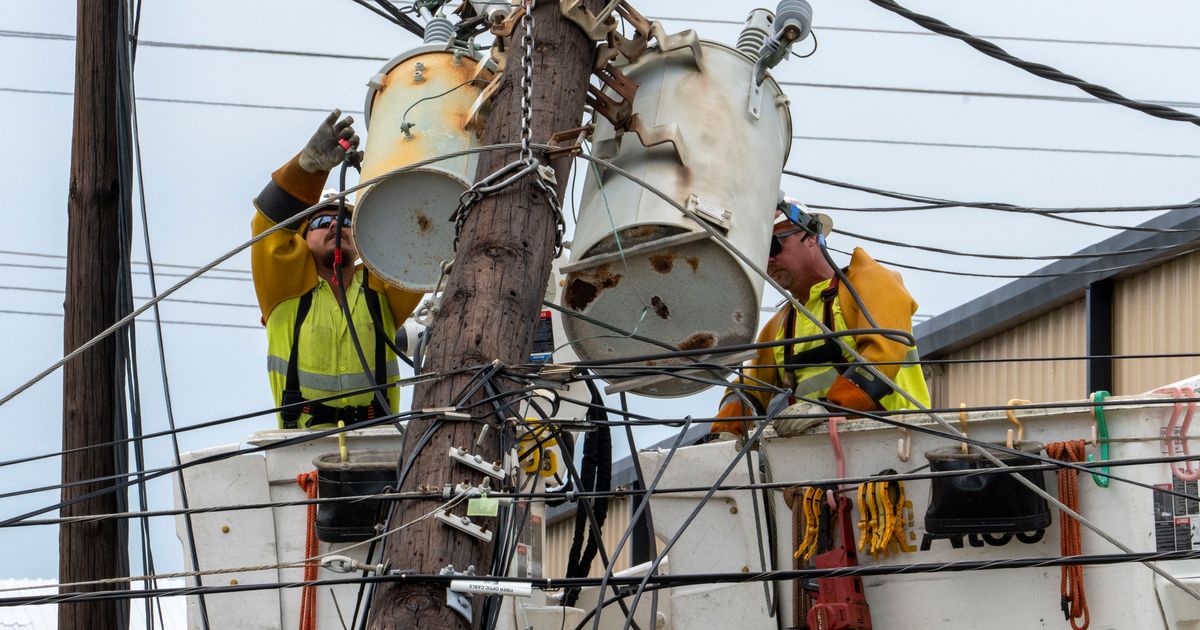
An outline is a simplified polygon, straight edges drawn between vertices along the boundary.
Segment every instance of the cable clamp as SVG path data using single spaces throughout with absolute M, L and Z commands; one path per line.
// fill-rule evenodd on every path
M 446 590 L 446 605 L 464 618 L 468 624 L 473 623 L 473 616 L 472 601 L 469 595 L 457 592 L 448 587 Z M 455 576 L 459 575 L 470 576 L 475 576 L 475 566 L 469 566 L 465 572 L 460 573 L 455 570 L 453 565 L 449 565 L 440 570 L 438 575 L 446 575 Z
M 381 563 L 373 565 L 369 565 L 344 555 L 331 555 L 323 558 L 320 563 L 321 567 L 333 572 L 340 573 L 350 573 L 358 571 L 365 571 L 381 575 L 385 574 L 385 565 Z

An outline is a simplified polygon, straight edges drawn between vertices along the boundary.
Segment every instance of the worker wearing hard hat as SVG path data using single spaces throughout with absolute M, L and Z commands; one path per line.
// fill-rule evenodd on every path
M 911 331 L 916 305 L 898 273 L 884 268 L 860 248 L 856 248 L 844 274 L 838 274 L 824 249 L 824 239 L 832 230 L 832 221 L 827 215 L 808 213 L 799 202 L 786 198 L 777 206 L 766 273 L 833 331 L 874 328 L 867 320 L 873 318 L 879 327 Z M 863 412 L 915 408 L 913 404 L 862 366 L 853 366 L 855 359 L 828 339 L 760 349 L 739 381 L 752 384 L 754 378 L 793 391 L 794 402 L 829 401 L 829 412 L 838 413 L 844 408 Z M 918 359 L 916 349 L 882 335 L 870 333 L 839 337 L 844 343 L 883 373 L 922 405 L 929 406 L 929 394 L 920 364 L 894 364 Z M 761 342 L 820 335 L 820 327 L 788 304 L 766 323 L 756 340 Z M 718 419 L 763 415 L 772 392 L 742 390 L 749 405 L 730 388 L 722 400 Z M 778 419 L 774 424 L 777 433 L 790 436 L 824 419 L 803 417 Z M 715 421 L 711 431 L 744 434 L 749 423 L 739 420 Z M 783 415 L 828 414 L 824 407 L 810 403 L 791 406 Z M 863 307 L 853 297 L 856 290 Z
M 325 197 L 326 206 L 299 223 L 292 218 L 322 200 L 322 188 L 329 175 L 359 143 L 350 117 L 341 118 L 337 109 L 325 119 L 301 152 L 271 175 L 271 179 L 256 199 L 251 231 L 255 236 L 280 223 L 291 223 L 252 245 L 251 256 L 253 279 L 268 338 L 268 373 L 277 406 L 293 405 L 279 413 L 280 428 L 307 428 L 333 426 L 340 420 L 348 425 L 385 415 L 385 411 L 371 391 L 315 402 L 311 401 L 394 381 L 399 377 L 397 357 L 383 339 L 393 339 L 397 325 L 410 315 L 423 295 L 390 287 L 355 263 L 358 256 L 349 213 L 341 224 L 341 255 L 335 253 L 338 213 L 335 190 Z M 346 324 L 337 277 L 339 266 L 353 326 L 369 369 L 365 371 Z M 399 391 L 394 386 L 385 393 L 391 410 L 398 409 Z

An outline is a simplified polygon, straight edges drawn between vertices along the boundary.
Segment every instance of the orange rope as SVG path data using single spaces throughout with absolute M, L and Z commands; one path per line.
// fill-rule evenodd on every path
M 1082 566 L 1063 566 L 1061 570 L 1061 603 L 1064 614 L 1074 630 L 1086 630 L 1090 623 L 1090 613 L 1088 609 L 1084 586 Z M 1064 512 L 1060 518 L 1061 556 L 1082 556 L 1081 530 L 1079 522 Z M 1079 512 L 1078 469 L 1060 468 L 1058 472 L 1058 485 L 1059 499 L 1072 510 Z M 1075 440 L 1046 444 L 1046 451 L 1050 457 L 1067 462 L 1085 462 L 1085 440 Z
M 302 591 L 299 630 L 316 630 L 316 587 L 311 585 L 303 587 Z M 316 520 L 316 504 L 310 503 L 307 507 L 307 520 L 305 546 L 305 560 L 315 557 L 318 552 L 318 543 L 315 530 Z M 317 470 L 297 475 L 296 480 L 298 484 L 306 493 L 309 499 L 317 499 Z M 304 581 L 313 581 L 317 579 L 318 573 L 318 566 L 315 561 L 305 562 L 304 571 Z

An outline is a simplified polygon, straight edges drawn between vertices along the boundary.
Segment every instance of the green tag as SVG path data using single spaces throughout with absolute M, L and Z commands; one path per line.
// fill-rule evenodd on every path
M 468 501 L 467 515 L 471 516 L 494 517 L 498 515 L 499 500 L 494 498 L 489 498 L 485 496 L 480 498 L 473 498 Z

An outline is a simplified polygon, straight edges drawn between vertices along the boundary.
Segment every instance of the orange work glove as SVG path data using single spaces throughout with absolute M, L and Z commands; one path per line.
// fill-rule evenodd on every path
M 755 411 L 741 400 L 734 399 L 723 404 L 716 418 L 735 418 L 755 415 Z M 749 426 L 749 422 L 745 420 L 727 420 L 713 422 L 710 429 L 710 433 L 728 432 L 741 436 L 745 435 Z
M 856 384 L 843 376 L 839 375 L 825 397 L 835 405 L 855 410 L 868 412 L 882 409 L 865 391 Z

